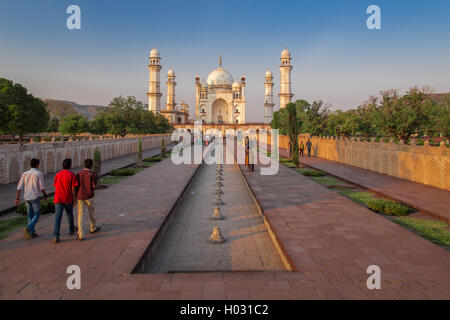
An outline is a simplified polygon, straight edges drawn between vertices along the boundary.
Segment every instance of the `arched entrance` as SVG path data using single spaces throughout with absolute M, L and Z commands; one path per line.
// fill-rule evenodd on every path
M 228 120 L 228 103 L 223 99 L 218 99 L 216 100 L 215 100 L 212 106 L 212 119 L 213 123 L 226 123 Z

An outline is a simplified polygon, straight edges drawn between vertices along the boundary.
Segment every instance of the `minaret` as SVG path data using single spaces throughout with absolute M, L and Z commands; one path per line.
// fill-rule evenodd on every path
M 153 48 L 150 53 L 149 63 L 148 67 L 149 73 L 149 88 L 148 95 L 148 110 L 159 114 L 161 107 L 160 100 L 162 95 L 160 88 L 160 72 L 162 68 L 160 64 L 160 54 L 157 48 Z
M 269 68 L 265 75 L 265 81 L 264 85 L 265 89 L 264 110 L 265 111 L 264 122 L 269 125 L 272 121 L 273 115 L 273 109 L 274 105 L 273 100 L 273 86 L 274 86 L 272 73 Z
M 280 78 L 280 91 L 279 95 L 280 101 L 280 109 L 285 108 L 287 104 L 291 102 L 293 95 L 291 92 L 291 71 L 293 67 L 291 65 L 291 57 L 290 53 L 288 49 L 284 49 L 281 54 Z
M 199 119 L 200 121 L 200 91 L 201 87 L 200 80 L 200 76 L 198 75 L 196 75 L 195 80 L 195 110 L 194 119 L 198 121 Z
M 176 78 L 175 73 L 172 68 L 168 71 L 167 89 L 167 99 L 166 108 L 169 112 L 174 110 L 176 105 L 175 98 L 175 88 L 176 84 L 175 79 Z
M 246 80 L 246 76 L 242 74 L 241 79 L 241 113 L 240 120 L 241 118 L 241 123 L 246 123 L 246 103 L 245 105 L 246 98 L 245 94 Z

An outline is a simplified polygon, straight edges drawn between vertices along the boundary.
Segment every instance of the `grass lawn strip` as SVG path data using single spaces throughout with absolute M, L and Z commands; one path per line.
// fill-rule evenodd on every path
M 401 226 L 405 227 L 410 228 L 419 233 L 423 237 L 428 240 L 436 244 L 443 245 L 450 247 L 450 231 L 446 228 L 449 226 L 445 223 L 440 221 L 430 220 L 408 217 L 399 217 L 392 220 Z
M 27 222 L 27 217 L 23 216 L 19 217 L 4 220 L 0 220 L 0 240 L 1 240 L 7 237 L 10 232 L 20 227 L 22 227 L 26 226 Z

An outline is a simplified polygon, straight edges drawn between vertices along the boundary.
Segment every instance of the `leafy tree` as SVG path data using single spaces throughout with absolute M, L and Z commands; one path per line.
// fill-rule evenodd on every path
M 378 129 L 376 125 L 377 111 L 376 101 L 372 96 L 367 103 L 362 106 L 358 107 L 356 112 L 359 118 L 359 134 L 367 138 L 378 135 L 382 132 Z
M 324 135 L 325 129 L 326 120 L 330 114 L 329 105 L 324 105 L 322 101 L 315 101 L 311 104 L 306 105 L 301 116 L 304 119 L 303 124 L 301 131 L 310 133 L 312 135 Z
M 87 118 L 81 115 L 70 115 L 61 119 L 61 122 L 59 126 L 59 132 L 63 133 L 64 134 L 69 134 L 73 137 L 75 137 L 79 134 L 83 132 L 87 132 L 89 129 L 89 123 Z
M 6 79 L 0 78 L 0 111 L 2 115 L 0 119 L 0 132 L 15 134 L 19 136 L 20 145 L 23 145 L 23 138 L 25 134 L 42 132 L 46 130 L 49 120 L 49 115 L 46 109 L 44 102 L 38 98 L 36 98 L 31 94 L 27 94 L 27 89 L 19 84 L 15 84 L 11 81 Z
M 450 137 L 450 94 L 444 101 L 443 103 L 434 103 L 431 109 L 430 116 L 430 121 L 429 125 L 422 129 L 424 132 L 437 134 L 437 135 L 445 137 Z
M 122 136 L 126 136 L 128 134 L 140 134 L 163 133 L 171 132 L 173 128 L 166 118 L 159 114 L 155 114 L 145 109 L 144 105 L 133 97 L 121 97 L 123 96 L 114 98 L 107 108 L 97 115 L 91 124 L 91 129 L 93 133 L 108 133 Z
M 278 129 L 280 134 L 285 135 L 287 135 L 287 113 L 286 108 L 284 108 L 274 112 L 273 117 L 271 124 L 271 128 L 276 129 Z
M 336 110 L 338 111 L 333 112 L 332 111 L 325 121 L 324 126 L 325 128 L 323 133 L 324 135 L 333 136 L 338 136 L 342 134 L 344 130 L 348 130 L 348 124 L 346 127 L 347 121 L 346 123 L 347 114 L 349 113 L 340 110 Z
M 419 133 L 420 127 L 428 126 L 430 121 L 430 112 L 432 105 L 432 101 L 429 93 L 426 89 L 420 90 L 417 88 L 412 88 L 402 98 L 396 90 L 391 90 L 382 92 L 382 99 L 377 109 L 378 113 L 376 119 L 378 126 L 382 132 L 397 139 L 401 139 L 407 142 L 412 134 Z
M 49 133 L 59 132 L 58 131 L 59 125 L 59 121 L 56 117 L 52 117 L 48 124 L 46 132 Z
M 295 107 L 297 116 L 297 128 L 299 133 L 307 133 L 318 136 L 324 135 L 341 136 L 347 137 L 356 135 L 365 137 L 382 136 L 389 136 L 397 140 L 403 139 L 406 143 L 412 134 L 450 137 L 450 95 L 445 96 L 442 102 L 435 102 L 431 100 L 430 90 L 425 89 L 411 88 L 403 97 L 395 90 L 381 92 L 382 98 L 372 97 L 363 105 L 356 109 L 344 111 L 340 110 L 331 112 L 329 107 L 319 100 L 311 104 L 304 100 L 296 100 Z M 281 134 L 288 135 L 290 120 L 287 107 L 274 113 L 271 127 L 279 130 Z
M 294 163 L 298 168 L 299 164 L 299 154 L 298 137 L 297 118 L 297 114 L 296 105 L 292 103 L 288 103 L 286 107 L 288 118 L 288 124 L 287 128 L 290 145 L 290 152 L 291 158 Z
M 89 127 L 89 131 L 93 134 L 95 134 L 102 135 L 107 133 L 109 129 L 109 122 L 108 115 L 105 113 L 100 113 L 90 122 Z

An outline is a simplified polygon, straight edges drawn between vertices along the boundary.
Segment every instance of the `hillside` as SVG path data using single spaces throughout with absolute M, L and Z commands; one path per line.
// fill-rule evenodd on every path
M 450 93 L 435 93 L 437 94 L 432 94 L 431 96 L 433 100 L 437 102 L 442 103 L 446 97 L 450 97 Z
M 47 108 L 49 112 L 51 117 L 61 118 L 68 115 L 79 114 L 86 116 L 90 121 L 94 118 L 96 114 L 100 112 L 104 106 L 92 105 L 80 105 L 74 102 L 69 101 L 48 99 L 42 99 L 47 104 Z

